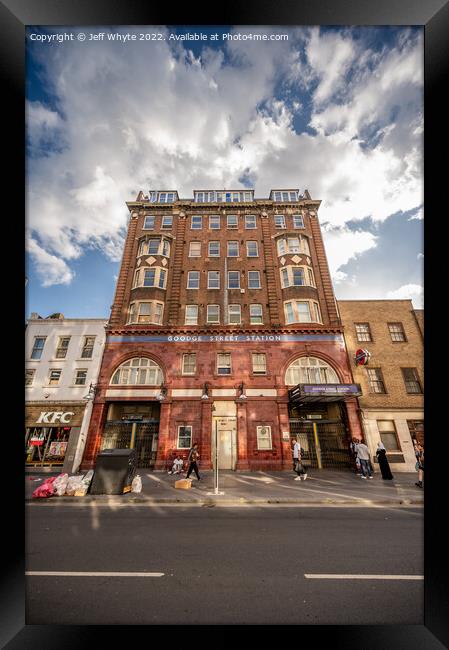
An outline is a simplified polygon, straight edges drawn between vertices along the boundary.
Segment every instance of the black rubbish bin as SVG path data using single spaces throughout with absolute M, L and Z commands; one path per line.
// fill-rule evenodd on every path
M 130 487 L 136 471 L 136 453 L 135 449 L 123 448 L 125 449 L 105 449 L 97 455 L 96 463 L 90 494 L 123 494 L 126 488 Z

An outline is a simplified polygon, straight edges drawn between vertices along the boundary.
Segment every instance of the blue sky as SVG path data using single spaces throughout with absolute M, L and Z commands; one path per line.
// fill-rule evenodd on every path
M 134 199 L 140 189 L 177 189 L 181 197 L 190 197 L 195 188 L 235 188 L 253 185 L 257 197 L 265 197 L 273 187 L 307 188 L 313 198 L 322 199 L 319 214 L 337 298 L 412 298 L 416 308 L 422 306 L 423 277 L 423 33 L 420 27 L 173 27 L 27 28 L 27 317 L 32 311 L 44 316 L 59 310 L 69 317 L 108 317 L 118 273 L 128 216 L 125 201 Z M 79 33 L 161 33 L 164 40 L 140 42 L 78 41 L 75 36 Z M 253 40 L 211 41 L 212 33 L 287 35 L 289 40 L 257 41 Z M 66 32 L 74 34 L 75 41 L 31 41 L 31 34 L 52 36 Z M 169 35 L 207 33 L 208 41 L 174 41 Z

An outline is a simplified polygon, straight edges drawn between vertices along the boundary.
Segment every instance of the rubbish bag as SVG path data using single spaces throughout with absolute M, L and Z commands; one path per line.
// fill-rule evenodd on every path
M 50 477 L 44 481 L 44 483 L 36 488 L 32 494 L 32 498 L 46 498 L 54 495 L 54 488 L 53 484 L 57 477 Z
M 90 470 L 82 477 L 81 478 L 81 482 L 80 487 L 77 487 L 75 491 L 74 496 L 84 496 L 86 495 L 90 485 L 94 472 L 94 470 Z
M 82 489 L 83 485 L 83 476 L 75 475 L 77 476 L 70 476 L 67 483 L 65 494 L 69 496 L 74 496 L 76 491 Z
M 58 496 L 63 496 L 65 492 L 67 484 L 69 478 L 67 473 L 63 473 L 56 477 L 56 478 L 53 484 L 55 490 L 55 494 Z
M 140 475 L 136 475 L 133 480 L 132 483 L 131 487 L 131 491 L 135 493 L 140 493 L 142 490 L 142 481 Z

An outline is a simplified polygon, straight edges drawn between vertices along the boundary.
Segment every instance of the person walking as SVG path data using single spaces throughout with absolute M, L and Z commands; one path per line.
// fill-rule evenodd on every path
M 382 479 L 387 480 L 391 480 L 394 478 L 392 474 L 386 454 L 386 448 L 380 440 L 377 447 L 376 454 L 381 472 L 382 476 Z
M 306 481 L 307 475 L 304 467 L 302 463 L 302 451 L 298 440 L 295 438 L 293 445 L 293 469 L 299 475 L 293 480 L 301 480 L 301 478 Z
M 356 448 L 357 440 L 356 438 L 352 438 L 349 447 L 351 456 L 354 462 L 355 472 L 356 474 L 361 475 L 361 470 L 360 461 L 357 454 Z
M 189 465 L 186 478 L 189 478 L 192 471 L 194 471 L 198 480 L 201 480 L 198 470 L 197 461 L 199 458 L 198 448 L 198 444 L 196 442 L 189 451 L 188 461 Z
M 366 444 L 358 441 L 356 445 L 356 450 L 359 461 L 360 459 L 361 473 L 361 479 L 372 479 L 373 477 L 372 467 L 371 467 L 369 450 Z
M 415 451 L 416 463 L 415 468 L 418 472 L 418 482 L 414 484 L 421 489 L 423 486 L 424 461 L 424 446 L 417 442 L 415 444 Z

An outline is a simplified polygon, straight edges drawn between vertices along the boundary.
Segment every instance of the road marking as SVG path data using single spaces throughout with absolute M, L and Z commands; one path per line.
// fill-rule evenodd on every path
M 378 504 L 368 501 L 364 503 L 329 502 L 301 503 L 277 503 L 273 498 L 271 503 L 261 502 L 253 502 L 243 503 L 239 502 L 231 503 L 221 503 L 217 500 L 216 505 L 222 508 L 239 508 L 244 507 L 261 508 L 316 508 L 368 509 L 366 508 L 385 509 L 408 509 L 423 508 L 424 504 L 420 503 L 412 504 L 391 503 L 389 504 Z M 145 507 L 143 508 L 198 507 L 204 505 L 204 502 L 193 502 L 189 501 L 173 503 L 155 502 L 139 502 L 129 501 L 124 503 L 112 502 L 103 502 L 97 501 L 91 502 L 79 503 L 69 502 L 63 503 L 52 501 L 48 502 L 28 502 L 24 505 L 31 507 L 45 508 L 58 507 L 64 508 L 71 507 L 79 508 L 100 507 L 108 507 L 112 509 L 119 508 L 131 508 Z
M 80 572 L 48 571 L 29 571 L 24 574 L 30 576 L 56 576 L 79 577 L 161 577 L 165 575 L 164 573 L 134 572 Z
M 375 574 L 371 575 L 367 574 L 304 574 L 305 578 L 314 579 L 357 579 L 380 580 L 424 580 L 424 575 L 401 575 Z

